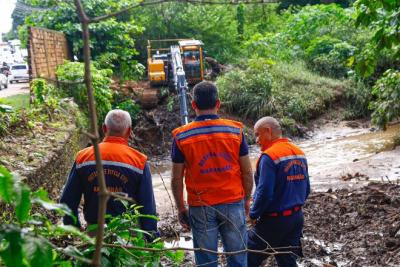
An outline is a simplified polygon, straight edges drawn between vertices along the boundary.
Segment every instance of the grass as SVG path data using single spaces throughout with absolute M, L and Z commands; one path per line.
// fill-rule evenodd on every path
M 262 116 L 271 115 L 281 118 L 286 117 L 293 119 L 298 122 L 305 123 L 309 120 L 317 117 L 325 112 L 349 86 L 348 81 L 338 80 L 322 77 L 308 70 L 302 62 L 294 62 L 290 63 L 278 62 L 272 65 L 264 64 L 261 60 L 256 67 L 250 66 L 245 70 L 236 69 L 218 78 L 217 84 L 220 89 L 220 96 L 222 100 L 228 107 L 229 111 L 245 118 L 256 119 Z
M 290 64 L 282 63 L 278 63 L 272 66 L 270 70 L 274 80 L 274 84 L 272 94 L 276 103 L 276 113 L 286 116 L 300 122 L 305 123 L 310 119 L 316 118 L 321 115 L 336 101 L 336 97 L 346 91 L 349 85 L 347 81 L 338 80 L 322 77 L 308 70 L 302 62 L 295 62 Z
M 0 102 L 4 103 L 4 104 L 12 106 L 14 109 L 18 110 L 23 108 L 27 108 L 29 107 L 30 95 L 29 93 L 25 94 L 20 94 L 7 97 L 1 99 Z

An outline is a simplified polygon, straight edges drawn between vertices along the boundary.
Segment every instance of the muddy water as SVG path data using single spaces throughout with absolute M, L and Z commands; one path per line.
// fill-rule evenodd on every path
M 400 148 L 393 150 L 394 146 L 394 139 L 400 132 L 400 124 L 391 126 L 385 131 L 372 131 L 368 128 L 358 128 L 354 129 L 347 127 L 342 124 L 336 125 L 332 124 L 328 124 L 317 130 L 309 140 L 300 141 L 298 145 L 302 148 L 306 155 L 309 165 L 309 169 L 310 179 L 313 190 L 318 191 L 325 190 L 329 188 L 335 189 L 345 187 L 351 187 L 363 185 L 370 180 L 377 180 L 394 181 L 400 179 Z
M 318 128 L 313 132 L 308 134 L 312 137 L 306 139 L 293 141 L 304 150 L 309 164 L 309 171 L 311 184 L 313 191 L 324 191 L 330 188 L 334 189 L 346 187 L 354 187 L 364 185 L 370 180 L 376 180 L 395 181 L 400 180 L 400 147 L 394 150 L 394 138 L 400 131 L 400 124 L 390 126 L 387 131 L 373 131 L 371 128 L 363 127 L 358 123 L 358 128 L 351 128 L 342 123 L 329 123 Z M 171 176 L 170 172 L 171 164 L 168 159 L 157 159 L 152 162 L 153 185 L 155 192 L 157 205 L 160 213 L 171 211 L 171 202 L 165 188 L 171 193 L 169 184 Z M 259 148 L 256 146 L 250 146 L 250 153 L 254 167 L 259 155 Z

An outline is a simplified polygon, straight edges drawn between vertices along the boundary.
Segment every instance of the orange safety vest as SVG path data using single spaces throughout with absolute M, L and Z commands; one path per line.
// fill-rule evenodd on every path
M 104 138 L 104 141 L 99 144 L 99 148 L 102 160 L 104 165 L 109 164 L 118 167 L 124 167 L 129 168 L 135 172 L 141 174 L 143 173 L 143 170 L 147 161 L 147 156 L 128 146 L 127 141 L 120 137 L 109 136 Z M 91 146 L 82 150 L 77 154 L 76 161 L 77 166 L 95 165 L 95 156 L 93 147 Z
M 242 140 L 242 124 L 238 122 L 224 119 L 212 119 L 214 120 L 195 121 L 174 130 L 172 134 L 178 147 L 185 157 L 185 182 L 188 195 L 188 202 L 190 206 L 199 206 L 212 205 L 235 202 L 241 200 L 244 196 L 244 192 L 239 161 L 239 153 Z
M 275 164 L 277 164 L 286 160 L 296 159 L 297 157 L 304 158 L 305 158 L 304 152 L 298 147 L 294 144 L 289 142 L 290 141 L 286 138 L 279 138 L 271 143 L 262 153 L 267 155 L 273 160 Z

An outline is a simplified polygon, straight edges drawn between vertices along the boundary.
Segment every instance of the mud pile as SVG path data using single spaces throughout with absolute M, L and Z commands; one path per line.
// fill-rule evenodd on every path
M 343 189 L 331 192 L 311 194 L 304 208 L 305 220 L 303 249 L 305 256 L 305 266 L 319 266 L 323 263 L 335 266 L 400 266 L 400 184 L 391 184 L 372 183 L 367 186 L 353 191 Z
M 160 103 L 156 109 L 147 110 L 143 110 L 139 116 L 133 130 L 134 134 L 134 139 L 131 145 L 148 155 L 156 156 L 169 154 L 170 152 L 172 141 L 171 131 L 181 125 L 181 120 L 178 100 L 176 95 L 172 95 Z M 194 118 L 194 114 L 190 113 L 192 119 Z
M 355 190 L 342 189 L 323 193 L 311 193 L 307 203 L 304 207 L 305 225 L 304 229 L 303 250 L 305 257 L 299 261 L 300 266 L 312 267 L 321 266 L 327 267 L 334 266 L 400 266 L 400 184 L 386 183 L 371 183 L 365 187 Z M 170 240 L 180 235 L 180 239 L 190 240 L 190 233 L 184 233 L 172 213 L 165 213 L 158 224 L 160 233 L 163 239 Z M 185 252 L 185 266 L 189 266 L 194 262 L 193 254 Z M 270 258 L 262 266 L 274 266 L 274 260 Z
M 131 98 L 137 102 L 143 108 L 147 109 L 156 108 L 158 104 L 162 97 L 160 88 L 152 87 L 148 81 L 125 81 L 124 83 L 120 83 L 117 78 L 111 85 L 111 89 L 117 92 L 122 96 Z
M 140 115 L 134 127 L 134 139 L 132 145 L 147 155 L 161 155 L 166 153 L 170 149 L 172 140 L 171 137 L 171 131 L 180 125 L 179 110 L 176 113 L 172 112 L 168 112 L 166 105 L 161 105 L 157 107 L 159 108 L 148 111 L 143 111 Z

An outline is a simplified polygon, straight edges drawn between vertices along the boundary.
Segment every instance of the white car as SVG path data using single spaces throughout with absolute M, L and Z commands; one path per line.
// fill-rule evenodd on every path
M 2 73 L 0 73 L 0 90 L 3 88 L 1 87 L 8 88 L 8 80 L 7 76 Z
M 24 81 L 28 82 L 29 80 L 28 66 L 25 64 L 13 64 L 12 66 L 11 64 L 10 70 L 11 74 L 8 77 L 9 82 L 11 83 L 15 82 Z

